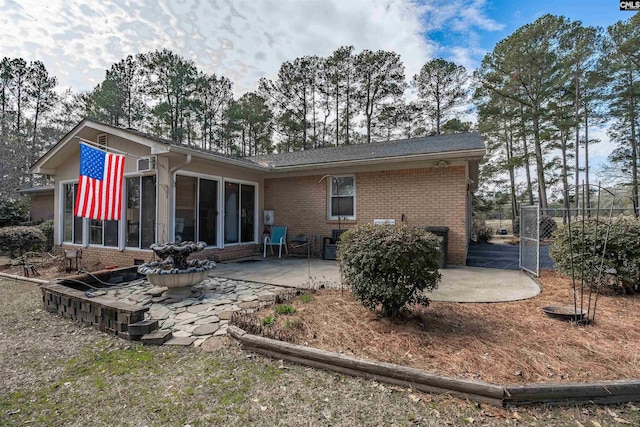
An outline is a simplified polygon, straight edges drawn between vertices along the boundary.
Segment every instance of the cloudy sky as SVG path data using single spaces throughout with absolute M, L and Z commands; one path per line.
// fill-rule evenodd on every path
M 472 69 L 496 43 L 519 27 L 546 13 L 562 14 L 590 25 L 605 26 L 630 16 L 628 12 L 619 11 L 618 2 L 610 0 L 582 1 L 553 1 L 523 2 L 507 0 L 258 0 L 102 0 L 98 1 L 58 0 L 0 0 L 0 55 L 43 61 L 50 72 L 58 78 L 62 88 L 70 87 L 77 91 L 89 90 L 103 79 L 106 68 L 127 55 L 163 48 L 168 48 L 195 61 L 200 69 L 230 77 L 236 84 L 236 94 L 255 88 L 260 77 L 273 76 L 283 61 L 310 54 L 326 56 L 341 45 L 354 45 L 357 51 L 364 49 L 386 49 L 400 53 L 410 78 L 428 60 L 434 57 L 444 57 Z
M 167 48 L 195 61 L 200 70 L 229 77 L 235 84 L 234 93 L 239 94 L 256 88 L 259 77 L 273 77 L 283 61 L 306 55 L 326 56 L 342 45 L 354 45 L 357 51 L 384 49 L 398 52 L 405 63 L 408 80 L 431 58 L 440 57 L 457 62 L 472 70 L 495 44 L 518 28 L 546 13 L 560 14 L 588 25 L 606 26 L 629 18 L 631 12 L 620 12 L 618 2 L 613 0 L 540 0 L 536 2 L 504 0 L 165 0 L 0 0 L 0 56 L 43 61 L 50 73 L 58 77 L 61 90 L 71 87 L 75 91 L 88 91 L 104 78 L 104 70 L 127 55 Z M 594 147 L 596 156 L 607 156 L 610 147 L 605 144 Z

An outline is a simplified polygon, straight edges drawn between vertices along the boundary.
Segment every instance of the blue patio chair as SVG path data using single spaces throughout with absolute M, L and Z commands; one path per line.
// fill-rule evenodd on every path
M 269 246 L 271 251 L 272 256 L 274 254 L 273 250 L 273 246 L 279 246 L 279 258 L 281 258 L 282 252 L 282 247 L 284 246 L 287 257 L 288 255 L 288 250 L 286 241 L 286 237 L 287 227 L 281 226 L 274 226 L 271 231 L 271 235 L 264 236 L 264 250 L 263 257 L 266 257 L 267 246 Z

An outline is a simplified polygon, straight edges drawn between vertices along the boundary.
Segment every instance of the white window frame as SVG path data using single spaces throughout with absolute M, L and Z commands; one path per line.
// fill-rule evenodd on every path
M 101 247 L 105 249 L 114 249 L 119 250 L 121 246 L 121 234 L 120 232 L 122 220 L 118 220 L 117 235 L 118 233 L 118 244 L 115 246 L 107 246 L 104 244 L 105 238 L 105 224 L 107 220 L 102 220 L 102 242 L 99 244 L 90 242 L 91 222 L 92 220 L 87 218 L 83 218 L 83 227 L 85 223 L 88 228 L 88 232 L 87 234 L 88 238 L 87 243 L 84 247 Z
M 258 219 L 259 207 L 259 185 L 257 182 L 228 178 L 223 178 L 221 195 L 222 197 L 222 212 L 223 212 L 221 224 L 222 247 L 227 247 L 258 244 L 259 218 Z M 238 237 L 239 242 L 235 243 L 224 243 L 224 219 L 227 213 L 224 201 L 226 182 L 244 185 L 250 185 L 255 187 L 254 196 L 254 241 L 250 242 L 240 242 L 241 238 L 241 231 L 240 229 L 241 221 L 238 222 Z M 242 208 L 241 201 L 241 190 L 239 193 L 239 202 L 238 200 L 239 212 Z
M 140 242 L 138 247 L 126 246 L 126 212 L 127 194 L 126 179 L 131 178 L 138 178 L 142 189 L 141 181 L 144 176 L 156 176 L 155 189 L 155 202 L 154 206 L 155 218 L 154 217 L 155 225 L 155 232 L 154 241 L 157 241 L 158 231 L 158 204 L 159 190 L 158 175 L 156 171 L 145 172 L 145 173 L 136 172 L 124 173 L 123 180 L 122 203 L 121 202 L 122 210 L 119 231 L 119 250 L 131 250 L 152 252 L 151 248 L 144 248 L 140 247 L 141 241 L 141 237 L 139 234 L 139 240 Z M 139 233 L 141 233 L 141 228 L 139 228 Z M 142 198 L 142 193 L 140 197 Z
M 65 197 L 64 187 L 69 184 L 73 185 L 78 184 L 78 179 L 72 180 L 64 180 L 59 182 L 58 201 L 58 239 L 57 243 L 60 245 L 65 245 L 83 247 L 85 242 L 85 230 L 88 226 L 86 219 L 83 218 L 81 243 L 73 243 L 73 220 L 72 223 L 72 241 L 64 241 L 64 195 Z
M 224 189 L 223 182 L 223 177 L 214 175 L 185 171 L 176 171 L 171 178 L 173 186 L 171 209 L 171 230 L 172 242 L 175 238 L 176 216 L 176 183 L 178 175 L 192 177 L 198 179 L 196 198 L 196 215 L 195 234 L 199 238 L 199 187 L 200 189 L 199 179 L 204 179 L 217 182 L 217 197 L 218 217 L 216 223 L 216 242 L 207 246 L 207 249 L 219 249 L 223 247 L 223 223 L 224 217 L 223 194 Z
M 327 207 L 327 218 L 330 220 L 336 220 L 340 219 L 349 220 L 355 220 L 357 211 L 356 200 L 357 189 L 356 186 L 356 174 L 342 174 L 340 175 L 331 175 L 327 181 L 327 192 L 328 196 Z M 353 179 L 353 215 L 349 216 L 332 216 L 332 200 L 333 196 L 332 190 L 334 183 L 333 177 L 338 178 L 342 178 L 349 177 Z

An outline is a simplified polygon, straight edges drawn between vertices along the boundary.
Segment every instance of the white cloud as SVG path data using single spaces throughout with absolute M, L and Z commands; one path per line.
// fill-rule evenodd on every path
M 484 0 L 469 0 L 454 6 L 443 0 L 422 4 L 407 0 L 396 1 L 390 0 L 270 0 L 240 1 L 222 0 L 183 2 L 167 0 L 130 2 L 126 0 L 87 2 L 80 0 L 24 0 L 19 3 L 12 0 L 0 0 L 0 49 L 5 56 L 43 61 L 51 73 L 59 78 L 61 87 L 71 87 L 75 90 L 89 90 L 103 79 L 105 69 L 126 55 L 166 48 L 192 60 L 205 72 L 225 75 L 234 81 L 237 94 L 256 88 L 259 78 L 275 76 L 281 62 L 305 55 L 326 56 L 340 46 L 353 45 L 357 51 L 384 49 L 399 52 L 406 67 L 408 80 L 428 61 L 443 49 L 425 36 L 429 31 L 447 29 L 472 36 L 475 31 L 500 29 L 501 25 L 483 15 Z M 451 54 L 469 68 L 473 63 L 471 56 L 476 53 L 477 47 L 459 46 Z

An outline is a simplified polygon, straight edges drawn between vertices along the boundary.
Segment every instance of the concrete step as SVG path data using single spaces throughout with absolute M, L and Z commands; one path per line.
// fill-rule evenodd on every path
M 172 334 L 171 330 L 157 330 L 146 334 L 142 336 L 141 340 L 144 345 L 162 345 L 167 341 L 172 338 Z

